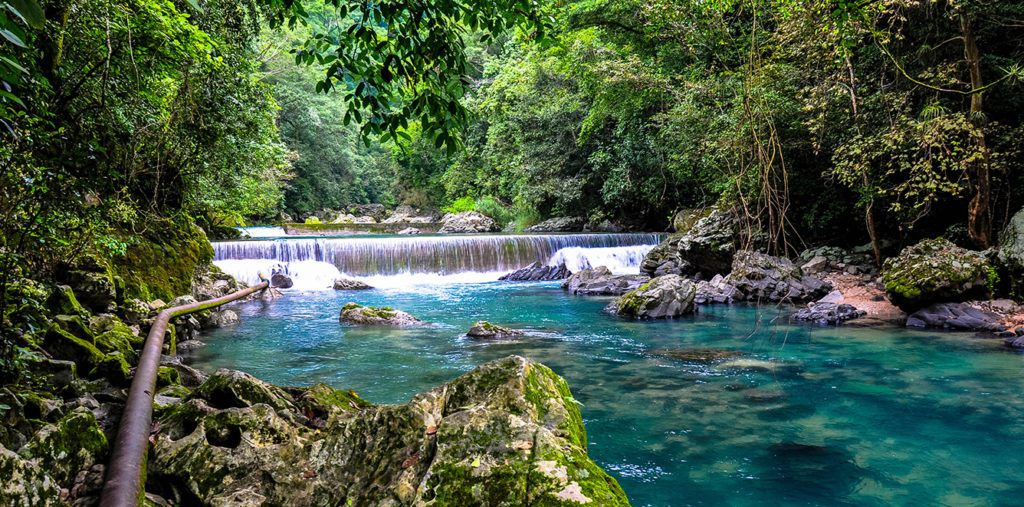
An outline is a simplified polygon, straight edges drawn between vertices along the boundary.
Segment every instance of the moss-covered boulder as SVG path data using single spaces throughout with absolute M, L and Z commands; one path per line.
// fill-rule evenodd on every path
M 46 305 L 54 314 L 84 316 L 89 314 L 80 304 L 72 288 L 67 285 L 57 285 L 55 289 L 47 300 Z
M 388 307 L 374 307 L 364 306 L 354 303 L 348 303 L 342 307 L 339 316 L 339 321 L 346 324 L 364 326 L 371 325 L 401 327 L 405 327 L 425 324 L 421 320 L 405 312 Z
M 741 238 L 741 224 L 739 211 L 712 207 L 704 209 L 686 212 L 684 217 L 677 219 L 677 234 L 672 235 L 649 252 L 642 262 L 641 271 L 652 277 L 668 274 L 691 275 L 701 273 L 707 277 L 728 273 Z
M 624 317 L 644 319 L 658 319 L 673 318 L 694 313 L 696 309 L 694 302 L 697 288 L 693 282 L 678 275 L 672 274 L 657 277 L 634 290 L 616 299 L 605 308 L 606 312 Z
M 173 222 L 167 221 L 150 224 L 144 233 L 129 238 L 126 256 L 113 259 L 112 268 L 125 282 L 125 299 L 135 298 L 145 301 L 151 301 L 158 298 L 168 301 L 182 294 L 190 293 L 197 268 L 209 264 L 214 254 L 212 247 L 202 229 L 189 222 Z
M 225 405 L 209 393 L 224 389 L 201 388 L 185 402 L 164 411 L 151 456 L 149 480 L 152 488 L 181 501 L 190 500 L 213 504 L 244 500 L 255 503 L 301 505 L 552 505 L 628 505 L 620 486 L 588 458 L 581 413 L 564 380 L 542 365 L 515 355 L 483 365 L 447 384 L 418 395 L 405 405 L 370 405 L 354 395 L 320 386 L 283 393 L 246 376 L 232 382 L 235 402 Z M 227 373 L 217 373 L 208 383 L 224 386 Z
M 0 445 L 0 505 L 19 506 L 46 506 L 62 504 L 60 488 L 56 481 L 44 468 L 33 462 L 24 458 Z
M 43 336 L 43 348 L 56 359 L 74 361 L 78 366 L 78 372 L 90 377 L 102 376 L 118 383 L 126 381 L 130 376 L 130 368 L 124 354 L 118 351 L 114 351 L 106 354 L 97 347 L 90 336 L 81 337 L 71 333 L 59 324 L 53 324 Z
M 958 302 L 976 298 L 982 298 L 988 295 L 988 278 L 995 270 L 983 253 L 962 248 L 942 238 L 925 240 L 902 250 L 899 256 L 887 259 L 883 265 L 882 274 L 888 297 L 895 305 L 910 313 L 937 302 Z
M 79 407 L 66 415 L 54 424 L 47 425 L 37 432 L 19 452 L 25 458 L 37 460 L 43 469 L 48 471 L 52 477 L 62 484 L 69 484 L 78 472 L 95 464 L 105 462 L 109 448 L 108 441 L 92 412 L 84 407 Z
M 1006 293 L 1019 300 L 1024 298 L 1024 208 L 1015 214 L 1000 235 L 999 257 L 1001 284 Z
M 525 333 L 514 329 L 495 325 L 486 321 L 480 321 L 473 324 L 467 334 L 467 336 L 476 339 L 500 339 L 521 336 Z
M 735 253 L 731 274 L 724 280 L 735 289 L 736 299 L 760 302 L 800 302 L 815 301 L 828 294 L 833 289 L 831 284 L 815 277 L 803 273 L 801 269 L 788 259 L 747 250 L 743 250 Z

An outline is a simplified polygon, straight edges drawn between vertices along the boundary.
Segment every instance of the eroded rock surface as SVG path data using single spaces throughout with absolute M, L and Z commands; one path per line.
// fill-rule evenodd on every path
M 578 232 L 583 230 L 587 220 L 581 217 L 555 217 L 541 222 L 526 229 L 525 232 L 535 233 L 544 232 Z
M 372 307 L 359 305 L 355 303 L 348 303 L 342 307 L 339 317 L 339 322 L 355 325 L 379 325 L 399 327 L 405 327 L 423 324 L 423 321 L 405 312 L 388 307 Z
M 822 325 L 837 325 L 843 322 L 864 316 L 868 312 L 856 309 L 853 305 L 831 302 L 819 302 L 794 313 L 792 317 L 794 320 L 807 321 Z
M 895 305 L 908 312 L 916 311 L 934 303 L 966 300 L 985 296 L 987 279 L 992 268 L 984 254 L 959 247 L 943 238 L 922 241 L 901 251 L 900 255 L 886 260 L 883 266 L 882 274 L 888 297 Z
M 572 275 L 562 283 L 562 288 L 576 295 L 613 295 L 618 296 L 634 290 L 651 279 L 645 275 L 614 275 L 605 265 L 595 268 L 589 268 Z
M 455 214 L 447 214 L 442 219 L 443 224 L 438 233 L 473 233 L 496 232 L 500 229 L 494 220 L 478 212 L 472 211 L 468 211 Z
M 740 251 L 735 254 L 731 273 L 728 278 L 728 283 L 734 287 L 745 300 L 768 302 L 799 302 L 816 300 L 829 293 L 832 288 L 830 284 L 812 276 L 804 275 L 800 269 L 787 259 L 751 251 Z
M 361 281 L 350 279 L 339 279 L 334 281 L 333 286 L 334 290 L 368 290 L 373 289 L 373 287 Z
M 475 323 L 467 333 L 467 336 L 478 339 L 499 339 L 520 336 L 524 334 L 523 332 L 513 329 L 495 325 L 485 321 L 480 321 Z
M 189 500 L 212 504 L 242 503 L 314 505 L 629 505 L 621 487 L 587 457 L 585 432 L 578 409 L 564 380 L 542 365 L 515 355 L 486 364 L 447 384 L 418 395 L 405 405 L 370 405 L 353 394 L 318 385 L 306 390 L 285 391 L 243 374 L 221 370 L 183 403 L 161 413 L 150 461 L 150 484 L 163 487 L 160 493 L 181 503 Z
M 671 236 L 648 253 L 643 260 L 641 271 L 653 277 L 667 274 L 690 275 L 702 274 L 708 277 L 718 274 L 727 274 L 731 268 L 738 241 L 740 223 L 736 212 L 719 210 L 716 206 L 703 210 L 690 212 L 685 219 L 679 220 L 679 232 Z
M 502 276 L 498 280 L 507 281 L 543 281 L 562 280 L 568 278 L 572 274 L 564 264 L 556 266 L 548 266 L 542 265 L 539 261 L 528 266 Z
M 982 310 L 966 303 L 938 303 L 917 311 L 909 316 L 906 323 L 907 327 L 949 329 L 969 331 L 991 331 L 996 332 L 1006 330 L 1006 326 L 1001 323 L 1002 317 L 996 313 Z
M 665 275 L 653 279 L 634 290 L 618 298 L 606 307 L 605 311 L 614 315 L 644 319 L 658 319 L 673 318 L 694 313 L 695 309 L 694 300 L 696 293 L 696 286 L 692 281 L 685 279 L 678 275 Z

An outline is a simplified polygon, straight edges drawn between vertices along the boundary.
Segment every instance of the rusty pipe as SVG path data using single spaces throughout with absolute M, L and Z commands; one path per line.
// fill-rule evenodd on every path
M 266 288 L 270 285 L 261 274 L 262 283 L 219 298 L 165 309 L 159 313 L 145 341 L 130 389 L 107 470 L 100 505 L 104 507 L 133 507 L 141 504 L 144 497 L 145 470 L 152 420 L 152 411 L 157 376 L 164 338 L 169 321 L 173 318 L 222 305 Z

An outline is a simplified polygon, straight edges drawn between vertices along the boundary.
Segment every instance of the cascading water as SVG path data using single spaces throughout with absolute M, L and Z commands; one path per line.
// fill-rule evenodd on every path
M 562 234 L 558 235 L 487 235 L 399 237 L 391 236 L 327 238 L 291 238 L 216 242 L 214 263 L 226 272 L 247 283 L 256 283 L 259 273 L 282 272 L 291 276 L 298 289 L 319 289 L 329 287 L 334 280 L 344 276 L 360 278 L 377 287 L 402 286 L 423 283 L 492 281 L 502 274 L 536 262 L 551 264 L 565 263 L 572 272 L 603 265 L 618 273 L 636 273 L 645 254 L 664 238 L 658 234 Z

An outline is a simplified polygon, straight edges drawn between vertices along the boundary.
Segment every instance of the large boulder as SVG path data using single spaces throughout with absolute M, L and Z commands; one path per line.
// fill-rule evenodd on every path
M 917 311 L 909 316 L 906 323 L 906 327 L 925 328 L 935 328 L 968 331 L 985 331 L 998 332 L 1006 330 L 1006 326 L 1001 323 L 1002 317 L 996 313 L 979 309 L 967 303 L 938 303 Z
M 84 407 L 78 407 L 53 424 L 44 425 L 19 452 L 23 457 L 36 460 L 52 477 L 62 484 L 66 484 L 73 480 L 76 474 L 81 470 L 87 469 L 94 464 L 106 462 L 108 449 L 108 440 L 92 411 Z
M 787 259 L 756 252 L 743 250 L 735 254 L 731 273 L 727 282 L 735 288 L 742 299 L 767 302 L 799 302 L 814 301 L 828 294 L 833 289 L 831 284 L 814 277 L 803 274 L 800 268 Z
M 498 279 L 504 281 L 542 281 L 563 280 L 572 275 L 564 263 L 557 266 L 548 266 L 542 265 L 539 261 L 528 266 L 502 276 Z
M 696 293 L 694 302 L 699 305 L 710 304 L 726 304 L 742 299 L 742 296 L 736 288 L 729 283 L 727 278 L 717 273 L 711 280 L 701 280 L 696 282 Z
M 334 290 L 368 290 L 373 289 L 373 287 L 361 281 L 352 279 L 339 279 L 334 281 L 333 286 Z
M 998 257 L 1002 282 L 1009 293 L 1014 294 L 1019 298 L 1024 297 L 1024 208 L 1014 215 L 1000 236 L 999 251 Z
M 37 462 L 24 458 L 0 445 L 0 473 L 4 479 L 0 481 L 0 505 L 18 506 L 51 505 L 61 505 L 65 504 L 61 497 L 61 489 L 56 480 L 41 466 Z
M 438 232 L 441 233 L 473 233 L 496 232 L 501 230 L 494 220 L 481 213 L 473 211 L 467 211 L 454 214 L 446 214 L 442 219 L 442 226 Z
M 695 309 L 694 300 L 696 293 L 696 286 L 692 281 L 685 279 L 678 275 L 664 275 L 653 279 L 634 290 L 618 298 L 606 307 L 605 311 L 614 315 L 643 319 L 654 319 L 673 318 L 694 313 Z
M 653 277 L 667 274 L 692 275 L 701 274 L 708 277 L 718 274 L 726 274 L 730 270 L 739 239 L 740 224 L 739 215 L 736 211 L 723 211 L 716 207 L 712 207 L 703 210 L 691 212 L 686 218 L 678 221 L 681 227 L 689 227 L 669 237 L 646 255 L 641 266 L 641 271 Z
M 407 205 L 397 206 L 392 215 L 382 221 L 382 223 L 433 223 L 437 221 L 437 212 L 429 210 L 421 210 Z
M 348 303 L 342 307 L 339 317 L 340 322 L 353 325 L 375 325 L 401 327 L 413 326 L 423 324 L 422 321 L 405 312 L 388 307 L 374 307 L 364 306 L 354 303 Z
M 620 485 L 587 457 L 587 441 L 579 409 L 565 381 L 546 367 L 516 355 L 485 364 L 439 388 L 417 395 L 405 405 L 370 405 L 354 394 L 319 385 L 307 390 L 277 391 L 253 378 L 239 378 L 232 389 L 199 389 L 188 400 L 161 413 L 150 459 L 149 479 L 174 484 L 177 503 L 303 505 L 579 505 L 629 505 Z M 271 395 L 248 396 L 249 391 Z M 218 372 L 208 383 L 227 373 Z
M 991 264 L 983 253 L 962 248 L 943 238 L 925 240 L 902 250 L 899 256 L 887 259 L 883 265 L 882 276 L 889 300 L 909 314 L 934 303 L 985 298 L 988 294 L 987 283 L 990 272 L 994 272 Z
M 583 230 L 587 220 L 581 217 L 555 217 L 541 222 L 526 229 L 525 232 L 534 233 L 557 232 L 578 232 Z
M 274 273 L 271 277 L 270 282 L 271 286 L 277 288 L 284 289 L 291 288 L 294 283 L 291 277 L 283 273 Z
M 651 279 L 645 275 L 614 275 L 605 265 L 595 268 L 589 268 L 572 275 L 562 283 L 562 288 L 576 295 L 611 295 L 618 296 L 634 290 Z
M 521 336 L 525 333 L 514 329 L 498 326 L 486 321 L 480 321 L 475 323 L 467 333 L 467 336 L 477 339 L 500 339 Z

